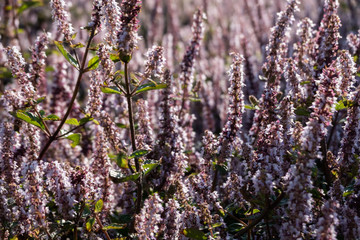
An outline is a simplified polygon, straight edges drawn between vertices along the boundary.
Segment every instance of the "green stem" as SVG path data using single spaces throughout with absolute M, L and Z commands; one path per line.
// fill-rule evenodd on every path
M 47 134 L 49 138 L 51 135 L 51 133 L 46 123 L 43 119 L 39 112 L 37 110 L 35 105 L 33 108 L 35 112 L 43 124 L 45 128 L 45 131 Z
M 135 133 L 135 129 L 133 113 L 132 102 L 132 97 L 133 97 L 131 93 L 129 77 L 128 68 L 128 63 L 125 63 L 124 70 L 125 73 L 126 95 L 128 106 L 128 111 L 130 128 L 131 140 L 132 148 L 133 152 L 137 150 L 136 146 Z M 140 175 L 139 179 L 137 183 L 137 193 L 136 208 L 135 212 L 139 214 L 141 209 L 142 193 L 142 177 L 141 172 Z M 140 166 L 139 159 L 135 157 L 135 164 L 136 172 L 138 172 L 139 173 L 141 171 Z
M 250 223 L 243 229 L 237 233 L 236 232 L 235 237 L 238 237 L 243 235 L 249 231 L 265 218 L 266 218 L 269 213 L 280 203 L 283 198 L 284 198 L 285 194 L 282 190 L 281 193 L 277 199 L 272 203 L 265 208 L 258 218 L 255 219 Z
M 59 125 L 55 131 L 49 138 L 44 147 L 40 153 L 38 159 L 41 160 L 44 156 L 48 149 L 52 143 L 52 142 L 56 140 L 58 134 L 62 128 L 71 112 L 73 105 L 75 101 L 80 88 L 80 84 L 84 73 L 85 73 L 85 65 L 89 51 L 90 45 L 95 35 L 95 30 L 94 28 L 91 32 L 85 51 L 79 71 L 79 73 L 73 94 L 69 104 L 69 106 Z

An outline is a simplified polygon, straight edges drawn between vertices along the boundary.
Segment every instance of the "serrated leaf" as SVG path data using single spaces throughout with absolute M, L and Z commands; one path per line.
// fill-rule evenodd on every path
M 19 119 L 23 120 L 28 123 L 37 127 L 38 127 L 43 130 L 45 129 L 45 127 L 41 121 L 41 119 L 33 115 L 32 113 L 28 112 L 23 112 L 17 111 L 19 112 L 12 112 L 11 115 Z
M 75 68 L 79 69 L 79 65 L 77 61 L 63 46 L 60 42 L 56 41 L 54 41 L 55 44 L 61 53 L 69 63 L 75 67 Z
M 128 157 L 129 159 L 142 157 L 142 156 L 146 155 L 149 151 L 144 149 L 139 149 L 141 150 L 137 150 L 135 151 Z
M 192 228 L 188 228 L 183 230 L 183 234 L 187 237 L 191 239 L 202 240 L 206 240 L 207 238 L 204 232 L 203 232 L 198 229 Z
M 73 148 L 77 146 L 80 142 L 81 138 L 81 134 L 79 133 L 74 133 L 76 134 L 72 134 L 66 137 L 66 139 L 68 139 L 72 141 L 71 146 Z
M 95 203 L 95 207 L 94 212 L 97 213 L 101 212 L 103 207 L 103 201 L 104 200 L 100 199 Z
M 167 87 L 167 84 L 163 83 L 156 84 L 152 83 L 146 83 L 148 84 L 144 84 L 140 86 L 139 86 L 136 92 L 136 94 L 140 94 L 139 93 L 148 91 L 152 90 L 163 89 Z
M 62 119 L 60 117 L 54 114 L 51 114 L 42 119 L 45 120 L 55 121 L 59 121 Z
M 95 219 L 93 218 L 89 218 L 86 223 L 86 230 L 90 232 L 91 231 L 93 226 L 95 222 Z
M 17 11 L 19 15 L 20 14 L 26 10 L 32 7 L 41 6 L 41 1 L 37 0 L 37 1 L 35 0 L 33 1 L 26 1 L 22 2 L 21 6 L 20 6 Z
M 134 181 L 134 182 L 140 177 L 140 173 L 137 173 L 130 175 L 127 176 L 122 173 L 122 172 L 114 170 L 110 170 L 109 175 L 111 180 L 115 183 L 120 183 L 130 181 Z
M 99 65 L 100 61 L 99 56 L 94 56 L 94 57 L 90 59 L 88 63 L 88 67 L 87 69 L 88 71 L 96 69 Z
M 120 89 L 114 86 L 110 86 L 112 87 L 101 87 L 101 91 L 104 93 L 111 94 L 121 94 L 123 93 L 119 90 Z
M 70 118 L 72 119 L 68 119 L 64 122 L 67 124 L 72 125 L 79 126 L 80 124 L 78 120 L 74 118 Z
M 111 230 L 111 229 L 115 230 L 120 229 L 124 229 L 126 226 L 126 224 L 125 224 L 111 223 L 113 224 L 108 225 L 102 228 L 105 230 Z

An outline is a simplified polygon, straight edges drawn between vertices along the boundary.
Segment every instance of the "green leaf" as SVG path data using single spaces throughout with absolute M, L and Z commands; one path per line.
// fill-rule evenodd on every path
M 82 213 L 82 217 L 86 218 L 87 217 L 91 215 L 90 205 L 88 204 L 86 204 Z
M 101 90 L 103 93 L 114 94 L 121 94 L 123 93 L 119 90 L 120 89 L 114 86 L 110 86 L 112 87 L 102 87 Z
M 242 223 L 233 223 L 228 226 L 228 230 L 231 232 L 237 232 L 241 230 L 245 227 Z
M 128 162 L 126 156 L 126 154 L 122 153 L 120 153 L 116 155 L 109 155 L 109 156 L 112 160 L 116 162 L 117 165 L 121 168 L 128 168 Z
M 86 46 L 85 45 L 81 43 L 77 43 L 75 44 L 71 44 L 70 47 L 74 49 L 78 48 L 82 48 Z
M 348 108 L 344 105 L 344 104 L 343 100 L 340 100 L 340 101 L 336 103 L 335 110 L 337 111 Z
M 126 176 L 122 173 L 119 171 L 114 170 L 110 170 L 109 175 L 111 180 L 115 183 L 120 183 L 130 181 L 134 181 L 134 182 L 140 177 L 140 173 L 135 173 L 131 175 Z
M 347 197 L 353 194 L 354 191 L 353 190 L 351 191 L 346 191 L 343 193 L 343 197 Z
M 76 134 L 72 134 L 66 137 L 66 139 L 68 139 L 72 141 L 71 146 L 73 148 L 77 146 L 80 142 L 81 138 L 81 134 L 79 133 L 74 133 Z
M 219 227 L 223 225 L 223 223 L 219 222 L 220 223 L 216 223 L 212 224 L 212 228 L 214 228 Z
M 253 95 L 250 95 L 249 98 L 249 100 L 253 107 L 257 106 L 259 104 L 259 100 Z
M 131 55 L 126 53 L 127 52 L 120 51 L 119 53 L 119 57 L 121 61 L 125 63 L 129 63 L 132 58 L 132 57 Z
M 8 79 L 12 78 L 12 74 L 10 70 L 5 67 L 0 67 L 0 79 Z
M 183 230 L 183 234 L 187 237 L 191 239 L 202 240 L 206 240 L 207 238 L 204 232 L 203 232 L 198 229 L 192 228 L 188 228 Z
M 294 112 L 295 112 L 296 115 L 301 116 L 308 116 L 306 117 L 310 116 L 310 111 L 306 110 L 308 109 L 303 107 L 299 107 L 297 108 L 296 108 Z
M 44 96 L 42 97 L 41 97 L 35 100 L 34 103 L 34 104 L 38 104 L 44 101 L 46 97 Z
M 102 228 L 105 230 L 109 230 L 114 229 L 112 230 L 120 229 L 124 229 L 126 226 L 126 224 L 123 224 L 113 223 L 108 225 Z
M 149 151 L 144 149 L 139 149 L 141 150 L 137 150 L 135 151 L 128 157 L 129 159 L 142 157 L 142 156 L 146 155 Z
M 215 169 L 219 171 L 218 172 L 222 175 L 226 175 L 228 171 L 228 167 L 227 166 L 223 164 L 219 165 L 220 164 L 215 164 Z
M 45 127 L 41 121 L 41 119 L 33 115 L 32 113 L 28 112 L 23 112 L 17 111 L 19 112 L 14 112 L 10 113 L 10 114 L 19 119 L 23 120 L 28 123 L 40 128 L 40 129 L 44 130 L 45 128 Z
M 95 219 L 93 218 L 89 218 L 86 223 L 86 230 L 90 232 L 91 231 L 93 226 L 95 222 Z
M 115 61 L 115 63 L 120 61 L 120 59 L 118 55 L 119 54 L 110 54 L 110 58 L 114 63 Z
M 356 54 L 353 58 L 354 62 L 356 63 L 358 59 L 359 56 L 357 55 Z
M 50 66 L 46 66 L 48 67 L 45 67 L 45 72 L 54 72 L 55 71 L 54 67 Z
M 156 163 L 153 163 L 149 164 L 145 164 L 142 166 L 144 175 L 145 175 L 149 174 L 152 170 L 159 166 L 161 164 Z
M 120 214 L 116 212 L 112 212 L 114 213 L 109 216 L 112 223 L 124 224 L 131 223 L 132 221 L 132 215 L 124 214 Z
M 152 90 L 163 89 L 167 87 L 167 84 L 163 83 L 158 84 L 150 83 L 146 83 L 148 84 L 144 84 L 140 86 L 139 86 L 136 92 L 136 94 L 140 94 L 139 93 Z
M 79 64 L 75 58 L 65 49 L 61 43 L 62 42 L 56 41 L 54 41 L 55 44 L 61 53 L 65 58 L 68 62 L 76 68 L 79 69 Z
M 44 120 L 48 121 L 46 120 L 55 121 L 60 121 L 61 119 L 61 118 L 54 114 L 51 114 L 42 119 Z
M 90 121 L 93 121 L 95 119 L 91 117 L 85 117 L 81 119 L 80 120 L 79 125 L 81 125 L 85 124 Z
M 89 60 L 88 65 L 87 71 L 93 70 L 97 68 L 99 65 L 100 61 L 99 56 L 95 56 Z
M 255 110 L 257 109 L 253 106 L 249 105 L 248 105 L 243 106 L 246 108 L 244 109 Z
M 249 209 L 246 213 L 245 211 L 245 215 L 250 215 L 255 214 L 260 212 L 260 210 L 258 209 Z
M 121 123 L 116 123 L 116 125 L 117 127 L 125 129 L 128 128 L 128 125 Z
M 22 2 L 21 6 L 20 6 L 17 11 L 19 15 L 20 14 L 26 10 L 32 7 L 41 6 L 41 1 L 37 0 L 33 1 L 26 1 Z
M 301 84 L 299 85 L 304 85 L 312 83 L 309 81 L 303 81 L 299 83 Z
M 101 212 L 103 207 L 103 201 L 104 200 L 100 199 L 96 202 L 94 212 L 97 213 Z
M 192 102 L 201 102 L 201 99 L 200 98 L 196 98 L 192 97 L 194 98 L 190 98 L 188 99 Z
M 225 211 L 223 209 L 219 209 L 220 216 L 221 215 L 224 219 L 225 215 Z
M 72 125 L 79 126 L 80 124 L 77 119 L 73 118 L 69 119 L 68 119 L 64 122 L 67 124 Z

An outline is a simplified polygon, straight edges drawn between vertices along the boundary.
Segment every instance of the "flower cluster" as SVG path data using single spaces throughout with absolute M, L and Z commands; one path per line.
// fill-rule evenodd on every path
M 70 7 L 69 0 L 51 0 L 48 5 L 35 1 L 8 1 L 12 5 L 0 7 L 0 238 L 5 240 L 18 239 L 194 239 L 358 239 L 360 235 L 360 96 L 359 77 L 360 32 L 351 33 L 360 23 L 354 16 L 360 4 L 352 1 L 325 0 L 317 25 L 310 18 L 296 19 L 300 16 L 314 16 L 318 13 L 313 0 L 261 1 L 213 0 L 201 1 L 121 0 L 74 0 L 73 7 L 81 4 L 82 8 Z M 50 8 L 58 31 L 51 26 L 51 15 L 41 12 Z
M 71 23 L 70 22 L 70 17 L 67 8 L 68 4 L 66 1 L 62 0 L 50 0 L 50 5 L 52 9 L 52 15 L 53 19 L 57 22 L 57 27 L 59 31 L 59 32 L 63 34 L 66 41 L 71 41 L 75 32 L 73 27 Z

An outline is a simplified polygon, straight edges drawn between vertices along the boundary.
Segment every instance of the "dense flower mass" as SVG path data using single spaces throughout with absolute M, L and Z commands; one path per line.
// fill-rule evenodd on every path
M 357 240 L 360 235 L 360 17 L 360 2 L 344 0 L 257 0 L 253 1 L 223 0 L 91 0 L 75 0 L 25 1 L 7 0 L 0 4 L 0 239 L 8 240 L 95 239 L 175 239 L 262 239 Z
M 65 0 L 53 0 L 49 2 L 52 9 L 52 15 L 53 19 L 57 22 L 57 27 L 59 31 L 63 34 L 66 41 L 70 41 L 72 38 L 72 36 L 75 32 L 73 27 L 71 23 L 70 22 L 70 17 L 68 11 L 68 6 L 69 2 Z

